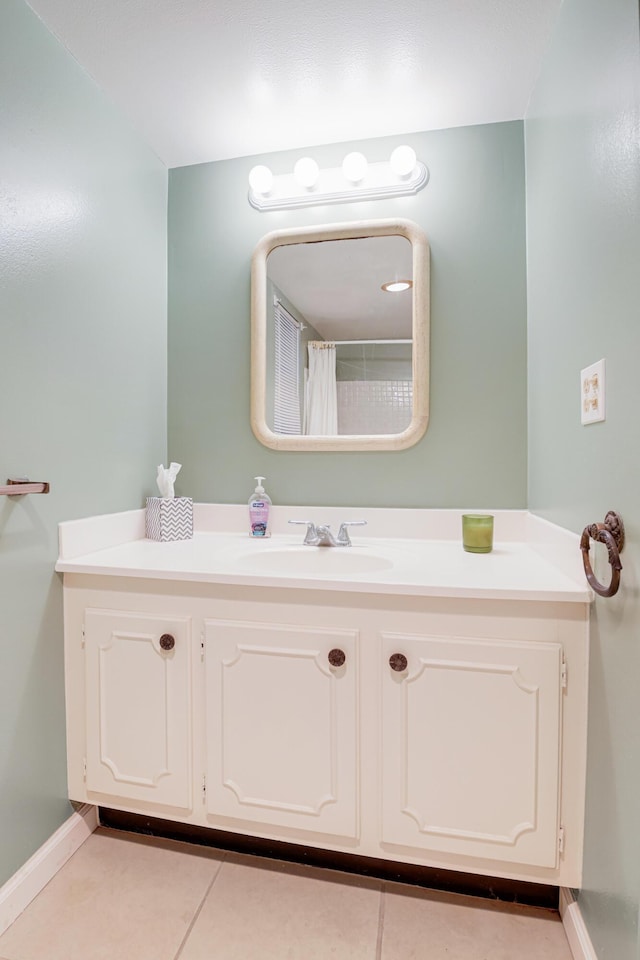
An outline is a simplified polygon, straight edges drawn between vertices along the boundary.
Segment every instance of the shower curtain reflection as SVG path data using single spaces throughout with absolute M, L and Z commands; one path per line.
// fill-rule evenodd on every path
M 306 373 L 304 413 L 304 433 L 308 435 L 321 436 L 336 436 L 338 431 L 336 375 L 336 343 L 325 341 L 309 341 L 308 346 L 308 354 L 309 364 Z

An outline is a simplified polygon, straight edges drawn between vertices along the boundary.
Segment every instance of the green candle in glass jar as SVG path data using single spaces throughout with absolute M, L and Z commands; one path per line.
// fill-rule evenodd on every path
M 493 515 L 471 514 L 462 515 L 463 549 L 468 552 L 475 553 L 488 553 L 492 551 L 493 545 L 493 527 L 494 519 Z

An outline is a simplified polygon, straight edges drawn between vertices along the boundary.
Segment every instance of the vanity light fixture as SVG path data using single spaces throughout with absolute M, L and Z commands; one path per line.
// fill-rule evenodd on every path
M 381 286 L 381 289 L 386 292 L 392 293 L 401 292 L 411 288 L 413 284 L 411 280 L 399 280 L 385 283 Z
M 298 160 L 291 174 L 273 175 L 267 167 L 260 165 L 252 169 L 249 175 L 249 190 L 248 199 L 251 206 L 261 211 L 368 200 L 384 199 L 415 194 L 427 184 L 429 175 L 426 165 L 418 160 L 412 146 L 402 145 L 394 150 L 389 160 L 372 163 L 360 152 L 354 151 L 346 155 L 341 166 L 321 169 L 313 158 L 306 156 Z
M 346 180 L 353 184 L 357 184 L 362 182 L 367 173 L 368 166 L 368 162 L 365 156 L 359 152 L 351 152 L 345 156 L 342 165 L 343 174 Z
M 295 163 L 294 172 L 294 178 L 301 187 L 311 190 L 316 185 L 320 171 L 317 162 L 310 157 L 303 157 Z
M 415 151 L 409 145 L 401 145 L 392 152 L 390 159 L 390 165 L 393 172 L 399 178 L 406 179 L 412 175 L 416 167 L 417 159 Z
M 258 165 L 253 167 L 249 174 L 249 182 L 251 190 L 257 195 L 266 196 L 272 191 L 274 177 L 270 169 L 264 165 Z

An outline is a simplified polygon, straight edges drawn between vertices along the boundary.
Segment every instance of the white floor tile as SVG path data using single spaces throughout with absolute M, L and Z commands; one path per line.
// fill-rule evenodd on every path
M 573 960 L 560 918 L 554 911 L 516 906 L 361 878 L 341 873 L 246 856 L 218 852 L 205 848 L 99 829 L 82 846 L 0 940 L 0 960 L 330 960 L 515 960 Z
M 383 905 L 384 918 L 381 960 L 572 960 L 570 949 L 558 914 L 550 910 L 520 906 L 408 887 L 404 885 L 387 885 Z
M 223 865 L 180 955 L 180 960 L 319 960 L 375 960 L 381 887 L 379 882 L 333 872 L 246 857 L 230 857 Z
M 0 939 L 0 956 L 10 960 L 173 960 L 206 893 L 219 868 L 222 857 L 205 849 L 141 838 L 100 829 L 91 836 Z

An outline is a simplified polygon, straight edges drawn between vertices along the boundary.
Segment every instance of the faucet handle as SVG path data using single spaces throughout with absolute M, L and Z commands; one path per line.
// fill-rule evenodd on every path
M 351 542 L 347 528 L 351 526 L 360 526 L 368 524 L 366 520 L 360 520 L 356 521 L 349 521 L 343 522 L 340 526 L 337 538 L 338 542 L 344 545 L 351 545 Z
M 303 543 L 308 544 L 314 544 L 317 540 L 318 535 L 315 523 L 313 521 L 305 520 L 289 520 L 288 523 L 295 525 L 306 525 L 307 529 Z

